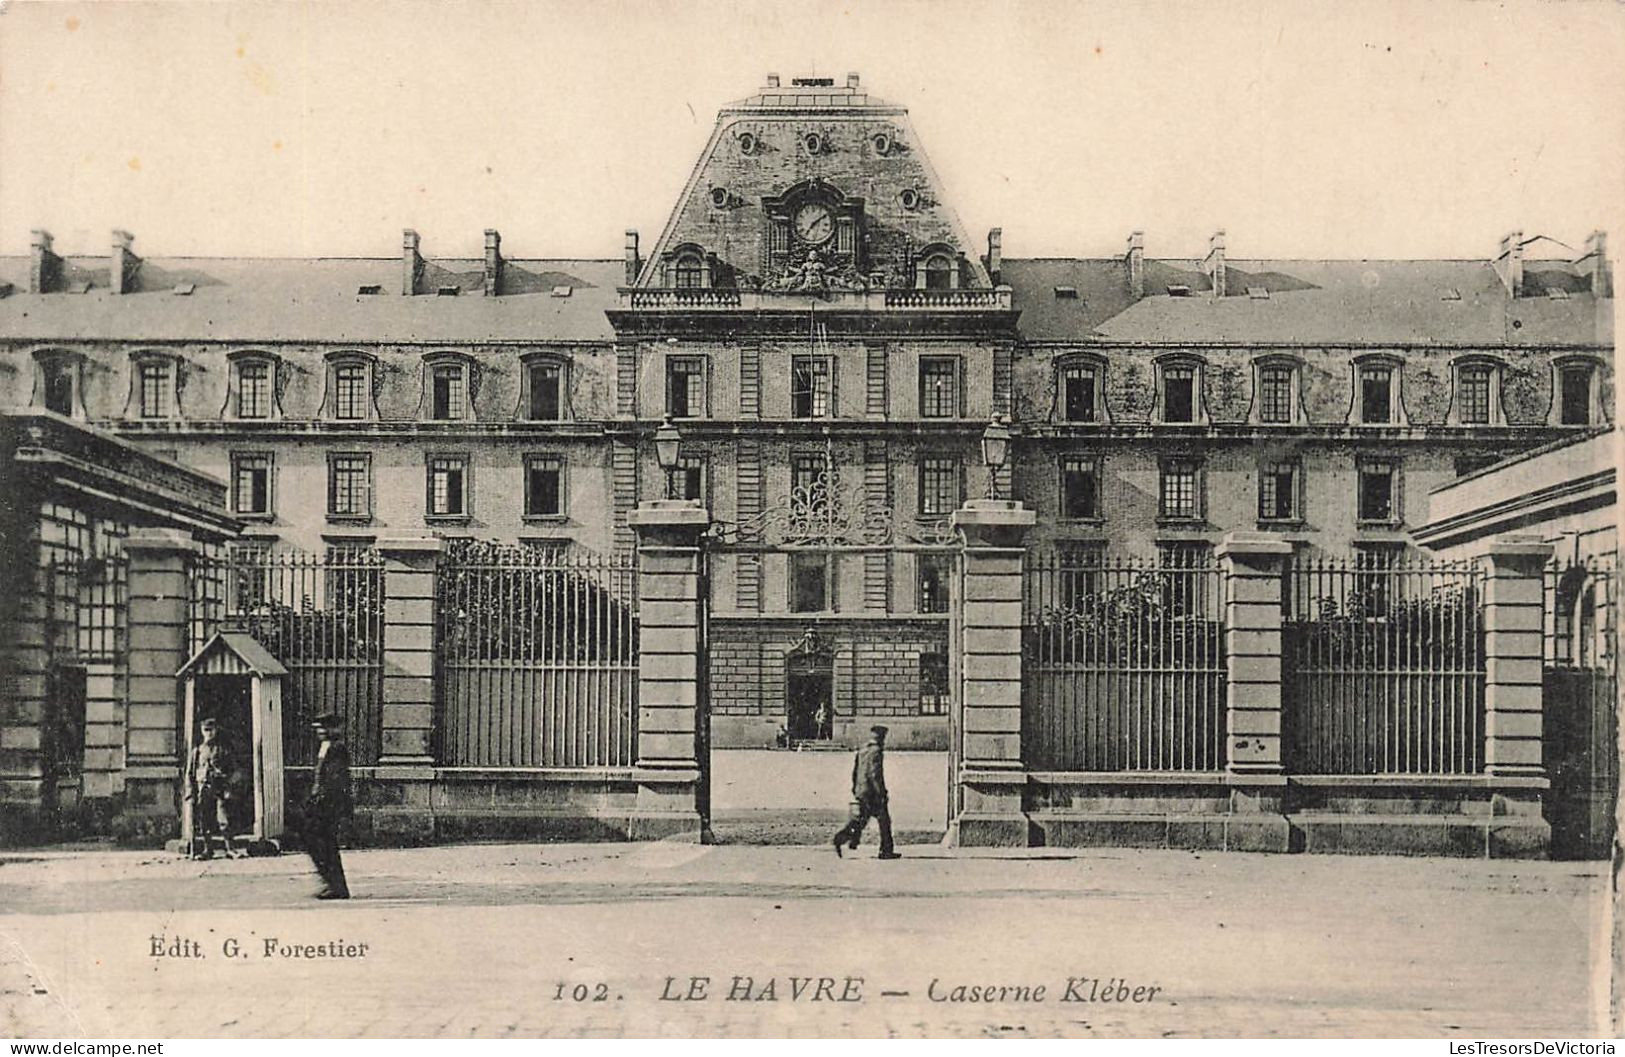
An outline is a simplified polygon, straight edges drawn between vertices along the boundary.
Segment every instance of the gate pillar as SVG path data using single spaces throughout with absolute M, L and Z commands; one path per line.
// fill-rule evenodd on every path
M 1225 823 L 1225 847 L 1234 850 L 1286 852 L 1290 843 L 1290 826 L 1284 814 L 1286 786 L 1282 760 L 1283 598 L 1285 568 L 1293 547 L 1286 541 L 1259 533 L 1229 532 L 1216 549 L 1224 581 L 1224 648 L 1226 663 L 1225 762 L 1231 812 Z
M 635 771 L 638 793 L 628 832 L 638 839 L 683 835 L 701 839 L 703 824 L 699 806 L 703 765 L 698 742 L 701 676 L 699 650 L 703 600 L 701 596 L 701 538 L 710 525 L 709 512 L 685 499 L 642 502 L 626 519 L 637 537 L 639 658 L 637 755 Z
M 957 682 L 958 721 L 952 758 L 955 806 L 946 841 L 955 846 L 1027 846 L 1030 842 L 1028 821 L 1023 808 L 1026 775 L 1022 754 L 1022 584 L 1025 532 L 1035 523 L 1035 514 L 1017 502 L 1001 500 L 971 500 L 953 514 L 952 525 L 963 534 L 962 573 L 956 604 L 955 652 L 949 668 Z
M 129 672 L 127 688 L 126 814 L 139 817 L 144 828 L 168 836 L 179 835 L 180 762 L 185 748 L 177 739 L 180 722 L 178 686 L 174 677 L 187 658 L 190 592 L 189 564 L 199 547 L 187 532 L 170 529 L 142 529 L 131 532 L 122 545 L 129 557 L 128 602 L 128 642 Z
M 1544 685 L 1544 569 L 1553 552 L 1552 545 L 1531 537 L 1505 536 L 1492 543 L 1488 551 L 1483 612 L 1485 662 L 1485 772 L 1493 777 L 1492 822 L 1487 834 L 1487 854 L 1492 857 L 1544 857 L 1550 849 L 1550 826 L 1542 816 L 1541 801 L 1549 785 L 1542 756 Z
M 432 536 L 380 539 L 377 548 L 384 561 L 383 684 L 380 756 L 375 774 L 381 802 L 370 811 L 374 837 L 384 843 L 419 843 L 432 839 L 435 831 L 431 791 L 435 773 L 432 751 L 435 699 L 436 604 L 438 561 L 443 541 Z

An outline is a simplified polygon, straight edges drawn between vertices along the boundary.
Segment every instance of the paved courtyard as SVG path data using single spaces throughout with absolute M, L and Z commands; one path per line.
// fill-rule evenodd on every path
M 88 849 L 0 855 L 0 1031 L 16 1036 L 380 1036 L 815 1035 L 1197 1036 L 1201 1035 L 1556 1036 L 1599 1033 L 1606 886 L 1600 865 L 1117 851 L 968 854 L 916 844 L 900 862 L 876 862 L 871 842 L 854 859 L 811 847 L 656 845 L 491 845 L 351 852 L 347 859 L 357 898 L 347 903 L 315 903 L 303 857 L 193 863 L 154 853 Z M 987 1002 L 933 1002 L 962 986 L 1013 988 Z

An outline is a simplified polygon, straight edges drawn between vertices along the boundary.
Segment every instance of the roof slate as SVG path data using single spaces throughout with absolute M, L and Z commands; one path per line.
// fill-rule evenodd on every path
M 88 293 L 27 294 L 29 259 L 0 256 L 0 283 L 12 283 L 15 291 L 0 299 L 0 341 L 168 341 L 479 344 L 483 342 L 598 343 L 615 339 L 605 311 L 615 307 L 625 268 L 622 260 L 516 259 L 505 261 L 501 297 L 484 297 L 482 262 L 477 259 L 427 261 L 420 296 L 400 296 L 398 258 L 243 259 L 157 258 L 143 261 L 135 294 L 113 295 L 106 289 L 106 260 L 70 257 L 64 275 L 94 284 Z M 1147 259 L 1143 300 L 1131 298 L 1123 259 L 1004 258 L 1000 280 L 1013 288 L 1021 331 L 1028 340 L 1062 342 L 1299 344 L 1612 345 L 1612 298 L 1598 302 L 1566 262 L 1527 262 L 1524 297 L 1509 299 L 1491 263 L 1482 260 L 1422 261 L 1228 260 L 1226 298 L 1213 299 L 1211 281 L 1197 259 Z M 1073 287 L 1077 298 L 1057 298 L 1056 287 Z M 457 297 L 436 296 L 440 286 L 457 286 Z M 1169 286 L 1188 286 L 1190 296 L 1169 296 Z M 189 296 L 171 292 L 181 282 L 195 285 Z M 379 295 L 357 295 L 363 284 L 381 287 Z M 1569 293 L 1563 300 L 1545 296 L 1553 287 Z M 1268 298 L 1248 296 L 1248 289 L 1269 291 Z M 563 285 L 571 288 L 570 297 L 553 295 Z

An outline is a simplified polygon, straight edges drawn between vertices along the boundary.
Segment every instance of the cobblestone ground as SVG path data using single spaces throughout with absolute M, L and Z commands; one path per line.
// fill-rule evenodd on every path
M 92 851 L 15 854 L 0 859 L 0 1033 L 33 1037 L 801 1035 L 1004 1036 L 1569 1036 L 1598 1034 L 1606 913 L 1602 867 L 1567 864 L 1120 851 L 978 855 L 914 846 L 901 862 L 835 858 L 827 848 L 654 845 L 502 845 L 352 852 L 346 857 L 357 898 L 347 903 L 315 903 L 303 858 L 191 863 L 151 853 Z M 1158 991 L 1145 1002 L 1064 1002 L 1068 978 L 1117 978 Z M 1044 1001 L 952 1004 L 929 999 L 962 984 L 1045 986 Z M 367 944 L 364 958 L 263 957 L 266 940 L 287 951 L 299 944 Z M 726 1001 L 733 976 L 751 976 L 753 999 L 772 978 L 776 1001 Z M 153 939 L 196 942 L 201 958 L 153 957 Z M 662 992 L 688 995 L 692 975 L 710 977 L 705 1001 L 661 1001 Z M 791 978 L 834 977 L 833 987 L 795 989 Z M 853 976 L 859 1001 L 837 1002 Z M 226 940 L 237 940 L 244 957 L 226 957 Z

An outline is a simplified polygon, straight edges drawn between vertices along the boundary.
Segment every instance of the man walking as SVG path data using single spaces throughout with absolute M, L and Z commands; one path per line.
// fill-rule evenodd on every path
M 850 821 L 833 837 L 833 845 L 839 858 L 843 853 L 843 845 L 855 850 L 870 818 L 875 818 L 879 826 L 880 844 L 879 858 L 885 860 L 900 859 L 901 855 L 895 851 L 884 774 L 884 742 L 888 731 L 886 727 L 878 725 L 871 728 L 871 739 L 856 753 L 853 772 L 854 814 Z
M 306 847 L 323 884 L 316 894 L 317 899 L 346 899 L 350 898 L 339 850 L 340 828 L 348 821 L 352 809 L 349 753 L 342 740 L 343 722 L 339 714 L 329 713 L 316 718 L 312 725 L 320 739 L 320 743 L 310 789 L 305 800 L 303 822 Z

